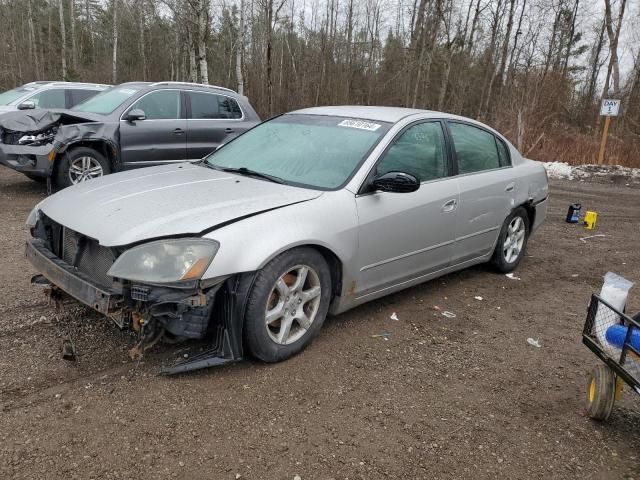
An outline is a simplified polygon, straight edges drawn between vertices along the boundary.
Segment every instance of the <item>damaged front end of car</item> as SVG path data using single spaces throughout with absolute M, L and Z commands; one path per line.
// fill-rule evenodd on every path
M 242 357 L 242 321 L 246 296 L 254 275 L 246 274 L 204 280 L 200 279 L 217 252 L 217 242 L 197 237 L 157 240 L 123 248 L 113 248 L 102 246 L 95 240 L 62 226 L 35 208 L 28 221 L 32 236 L 26 246 L 26 257 L 41 274 L 32 279 L 32 283 L 44 285 L 47 293 L 55 299 L 64 294 L 68 295 L 110 318 L 122 329 L 128 328 L 137 333 L 138 342 L 130 351 L 131 358 L 136 359 L 160 340 L 172 343 L 187 340 L 205 341 L 206 348 L 198 354 L 162 370 L 166 375 L 239 361 Z
M 0 163 L 14 170 L 35 177 L 45 177 L 50 176 L 54 166 L 54 161 L 57 156 L 62 153 L 72 144 L 76 142 L 112 137 L 114 126 L 100 122 L 100 118 L 89 115 L 79 115 L 72 111 L 35 109 L 37 110 L 8 112 L 0 116 Z

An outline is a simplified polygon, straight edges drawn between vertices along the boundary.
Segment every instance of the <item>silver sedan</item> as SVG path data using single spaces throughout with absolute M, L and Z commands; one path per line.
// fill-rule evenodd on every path
M 321 107 L 295 111 L 267 121 L 222 146 L 200 162 L 174 164 L 121 173 L 79 184 L 47 198 L 34 209 L 27 222 L 34 237 L 27 242 L 27 257 L 41 274 L 33 282 L 48 284 L 53 295 L 67 294 L 139 333 L 138 355 L 159 340 L 200 339 L 210 343 L 208 353 L 167 369 L 176 372 L 239 360 L 248 353 L 268 363 L 285 359 L 301 351 L 317 335 L 328 313 L 338 314 L 363 303 L 475 264 L 488 263 L 499 272 L 512 272 L 522 260 L 529 237 L 546 218 L 548 187 L 544 166 L 524 158 L 502 135 L 477 121 L 437 112 L 387 107 Z

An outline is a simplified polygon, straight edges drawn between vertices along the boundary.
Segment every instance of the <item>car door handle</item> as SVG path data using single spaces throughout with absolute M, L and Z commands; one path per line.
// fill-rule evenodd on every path
M 175 128 L 172 133 L 176 135 L 180 135 L 184 134 L 184 130 L 180 128 Z
M 457 205 L 457 199 L 453 199 L 448 201 L 442 206 L 442 211 L 445 212 L 449 212 L 454 211 Z
M 505 189 L 506 192 L 512 192 L 514 189 L 515 185 L 514 183 L 509 183 Z

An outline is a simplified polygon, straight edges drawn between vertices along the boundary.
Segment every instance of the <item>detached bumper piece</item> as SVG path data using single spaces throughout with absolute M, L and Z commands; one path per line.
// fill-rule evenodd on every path
M 178 362 L 171 366 L 162 366 L 161 374 L 170 375 L 192 371 L 205 368 L 239 362 L 243 358 L 242 337 L 242 328 L 247 296 L 254 279 L 254 274 L 235 276 L 227 280 L 217 296 L 213 314 L 214 323 L 211 327 L 211 342 L 208 349 L 189 358 Z
M 32 239 L 27 241 L 25 253 L 27 258 L 35 268 L 55 286 L 74 298 L 101 313 L 112 318 L 117 322 L 121 321 L 122 309 L 122 296 L 115 293 L 95 283 L 83 273 L 76 270 L 60 259 L 47 249 L 44 241 L 40 239 Z

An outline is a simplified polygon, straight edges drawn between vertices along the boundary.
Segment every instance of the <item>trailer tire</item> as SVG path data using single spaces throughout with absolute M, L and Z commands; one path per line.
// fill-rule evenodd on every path
M 598 421 L 604 421 L 608 419 L 611 414 L 615 402 L 616 388 L 616 376 L 612 370 L 605 365 L 598 365 L 591 373 L 587 387 L 587 415 L 591 418 Z

